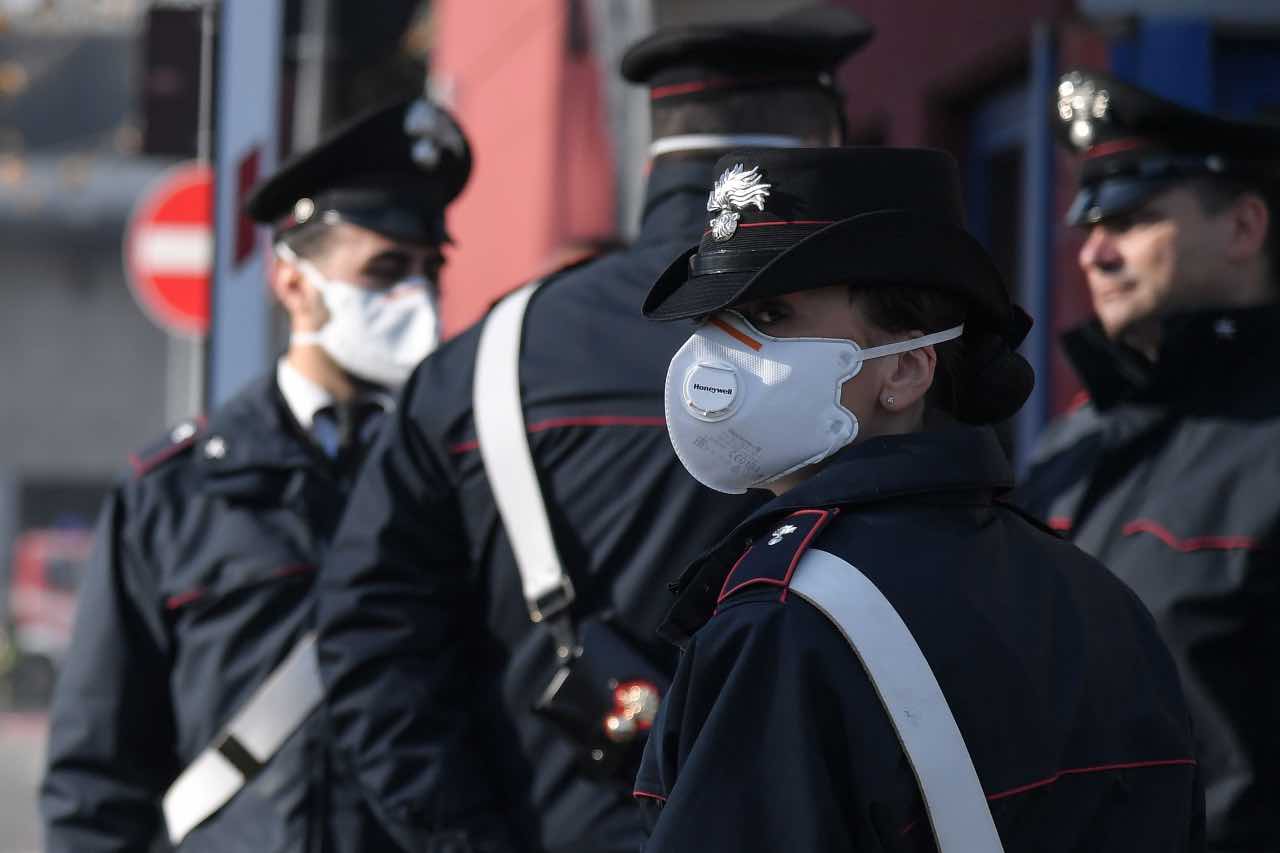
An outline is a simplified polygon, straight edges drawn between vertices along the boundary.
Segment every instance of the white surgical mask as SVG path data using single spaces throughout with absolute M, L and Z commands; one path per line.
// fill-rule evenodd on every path
M 291 343 L 319 345 L 341 367 L 354 376 L 390 388 L 397 388 L 405 383 L 415 366 L 436 348 L 440 334 L 438 316 L 430 282 L 425 276 L 408 277 L 385 290 L 375 291 L 346 282 L 326 278 L 312 263 L 300 257 L 281 243 L 276 249 L 281 258 L 298 266 L 313 287 L 318 290 L 329 313 L 329 321 L 318 331 L 292 333 Z
M 678 458 L 693 477 L 714 490 L 735 494 L 764 485 L 826 458 L 855 440 L 859 429 L 858 418 L 840 403 L 842 385 L 857 375 L 866 360 L 907 352 L 960 337 L 964 325 L 893 344 L 864 349 L 850 340 L 823 338 L 777 338 L 761 333 L 735 312 L 721 312 L 701 325 L 670 362 L 665 388 L 665 413 L 670 437 Z

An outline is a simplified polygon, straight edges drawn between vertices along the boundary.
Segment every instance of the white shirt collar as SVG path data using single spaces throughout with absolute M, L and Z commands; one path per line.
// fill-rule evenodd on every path
M 289 363 L 286 356 L 280 358 L 277 364 L 276 378 L 279 389 L 285 401 L 298 424 L 308 431 L 312 428 L 315 414 L 321 409 L 334 403 L 334 398 L 328 391 L 304 375 Z
M 298 424 L 308 431 L 312 429 L 316 413 L 335 402 L 334 398 L 326 389 L 307 377 L 288 362 L 287 355 L 277 361 L 276 381 L 282 396 Z M 395 408 L 395 397 L 389 392 L 378 390 L 369 390 L 360 394 L 358 400 L 376 403 L 389 413 Z

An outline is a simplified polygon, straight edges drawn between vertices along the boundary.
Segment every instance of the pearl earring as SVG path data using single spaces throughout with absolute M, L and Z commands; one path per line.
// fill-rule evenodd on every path
M 892 408 L 895 404 L 895 396 L 889 396 L 885 398 L 884 403 L 887 408 Z

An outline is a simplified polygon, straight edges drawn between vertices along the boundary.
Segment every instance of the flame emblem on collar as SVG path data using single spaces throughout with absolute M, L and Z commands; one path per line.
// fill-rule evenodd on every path
M 799 529 L 794 525 L 786 524 L 776 529 L 772 534 L 767 544 L 771 546 L 778 544 L 788 535 L 797 531 Z
M 732 237 L 736 230 L 741 211 L 754 205 L 759 211 L 763 211 L 765 202 L 769 196 L 771 184 L 763 183 L 759 165 L 745 171 L 743 164 L 739 163 L 728 169 L 719 177 L 708 199 L 707 208 L 709 212 L 721 211 L 709 224 L 713 238 L 717 241 L 725 241 Z

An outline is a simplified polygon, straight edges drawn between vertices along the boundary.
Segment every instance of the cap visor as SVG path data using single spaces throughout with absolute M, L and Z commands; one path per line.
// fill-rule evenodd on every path
M 654 320 L 674 320 L 707 315 L 730 306 L 745 289 L 747 284 L 754 276 L 753 272 L 708 275 L 689 279 L 655 305 L 646 305 L 644 313 L 647 318 Z
M 1169 187 L 1172 181 L 1137 178 L 1107 178 L 1093 185 L 1081 188 L 1071 203 L 1065 218 L 1067 225 L 1082 226 L 1093 224 L 1110 217 L 1130 212 L 1140 206 L 1155 194 Z

